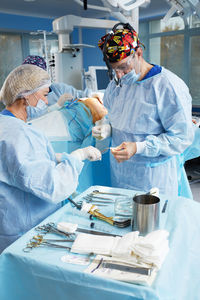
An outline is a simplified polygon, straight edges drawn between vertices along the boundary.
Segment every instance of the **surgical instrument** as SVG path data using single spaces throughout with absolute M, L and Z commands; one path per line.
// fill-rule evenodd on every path
M 55 248 L 60 248 L 65 249 L 70 251 L 71 249 L 72 248 L 61 245 L 56 244 L 42 241 L 40 242 L 35 241 L 37 242 L 32 242 L 28 243 L 26 247 L 22 250 L 25 252 L 29 252 L 34 248 L 36 248 L 40 246 L 45 246 Z
M 100 213 L 98 208 L 94 209 L 94 205 L 95 207 L 94 203 L 90 209 L 89 209 L 88 213 L 91 215 L 112 225 L 120 228 L 124 228 L 130 226 L 131 222 L 131 219 L 124 219 L 120 221 L 116 221 L 113 217 L 107 217 Z M 74 201 L 72 199 L 68 198 L 69 201 L 74 204 L 77 209 L 81 210 L 82 206 L 83 205 L 79 205 Z
M 100 213 L 98 209 L 93 209 L 94 206 L 92 205 L 91 209 L 87 212 L 97 218 L 106 222 L 112 225 L 120 228 L 124 228 L 130 226 L 131 222 L 131 219 L 125 219 L 117 221 L 114 217 L 107 217 L 104 215 Z
M 101 258 L 97 265 L 91 272 L 92 273 L 94 273 L 97 269 L 102 268 L 104 268 L 114 270 L 118 270 L 123 272 L 127 272 L 140 274 L 143 275 L 150 276 L 152 271 L 152 268 L 140 267 L 136 267 L 131 265 L 125 264 L 127 265 L 118 262 L 114 262 L 110 260 L 105 260 L 102 258 Z M 96 261 L 94 258 L 93 262 Z
M 117 270 L 125 272 L 135 273 L 143 275 L 150 276 L 151 274 L 152 269 L 151 268 L 139 267 L 135 267 L 121 264 L 117 263 L 108 262 L 104 261 L 102 261 L 101 265 L 99 267 L 111 269 Z
M 47 223 L 46 225 L 42 225 L 35 228 L 36 231 L 39 231 L 45 233 L 43 234 L 49 233 L 53 233 L 61 235 L 64 235 L 66 237 L 72 237 L 73 235 L 73 233 L 67 233 L 58 229 L 57 228 L 55 224 L 56 223 Z
M 168 201 L 167 199 L 164 204 L 162 209 L 162 213 L 165 213 L 167 207 Z
M 82 206 L 83 202 L 97 204 L 95 205 L 101 206 L 105 206 L 109 205 L 110 201 L 109 204 L 107 201 L 105 204 L 103 200 L 103 203 L 98 201 L 99 200 L 95 201 L 90 199 L 84 199 L 86 200 L 81 200 L 77 202 L 77 204 Z
M 78 228 L 77 227 L 76 232 L 86 233 L 96 235 L 107 236 L 111 236 L 115 237 L 117 236 L 121 237 L 121 235 L 109 233 L 105 232 L 97 231 L 90 229 Z
M 79 98 L 74 98 L 71 102 L 66 105 L 63 106 L 68 109 L 69 108 L 75 103 L 78 102 Z
M 97 235 L 114 236 L 120 236 L 116 234 L 113 234 L 106 232 L 89 229 L 81 228 L 78 227 L 73 233 L 69 233 L 59 230 L 57 231 L 65 233 L 65 235 L 71 237 L 71 238 L 75 236 L 77 232 L 87 233 Z M 43 236 L 41 235 L 37 235 L 32 238 L 30 242 L 33 243 L 36 241 L 39 241 L 40 238 L 44 240 Z M 57 242 L 66 242 L 75 241 L 73 240 L 61 240 L 45 239 L 45 241 L 50 242 L 54 241 Z M 48 224 L 41 226 L 37 227 L 37 231 L 43 231 L 43 228 L 49 228 L 49 222 Z M 56 224 L 54 223 L 50 223 L 53 224 L 54 229 L 55 228 L 57 228 Z M 48 230 L 47 232 L 49 232 Z
M 93 194 L 89 194 L 84 197 L 83 198 L 97 199 L 100 200 L 111 200 L 109 201 L 114 202 L 114 199 L 112 198 L 103 197 L 95 196 Z
M 113 203 L 116 201 L 113 199 L 109 198 L 93 197 L 88 195 L 84 197 L 83 198 L 83 199 L 90 203 L 92 202 L 105 203 Z
M 38 235 L 31 237 L 33 238 L 29 241 L 32 242 L 41 242 L 39 241 L 44 242 L 50 243 L 53 242 L 74 242 L 74 239 L 49 239 L 45 238 L 44 240 L 44 236 L 39 234 Z
M 126 197 L 129 195 L 118 193 L 104 192 L 97 190 L 95 190 L 91 193 L 92 195 L 95 194 L 93 195 L 98 194 L 108 195 L 119 196 L 126 196 Z

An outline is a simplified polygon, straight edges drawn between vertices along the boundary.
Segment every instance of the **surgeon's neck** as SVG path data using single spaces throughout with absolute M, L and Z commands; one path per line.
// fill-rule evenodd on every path
M 153 67 L 154 66 L 150 64 L 143 59 L 142 62 L 141 66 L 140 75 L 139 81 L 142 80 Z
M 26 105 L 25 101 L 22 99 L 18 99 L 20 100 L 16 100 L 12 105 L 8 106 L 6 106 L 6 109 L 12 113 L 15 117 L 24 121 L 25 123 L 27 119 Z

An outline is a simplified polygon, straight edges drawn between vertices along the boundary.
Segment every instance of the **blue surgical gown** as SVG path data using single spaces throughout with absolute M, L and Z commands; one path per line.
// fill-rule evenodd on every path
M 184 163 L 188 160 L 190 160 L 196 158 L 200 156 L 200 128 L 193 124 L 194 135 L 194 139 L 191 145 L 187 148 L 184 151 L 181 155 L 177 156 L 178 170 L 179 187 L 178 194 L 180 196 L 188 198 L 193 198 L 192 192 L 190 187 L 189 182 L 187 178 L 187 175 L 184 168 Z
M 128 188 L 138 190 L 142 190 L 147 192 L 153 187 L 158 187 L 161 193 L 178 195 L 177 162 L 176 155 L 181 153 L 192 143 L 193 137 L 191 107 L 191 97 L 188 89 L 184 82 L 178 77 L 167 69 L 163 68 L 160 73 L 144 80 L 127 85 L 122 76 L 121 82 L 121 86 L 117 86 L 114 80 L 110 82 L 104 94 L 104 104 L 108 111 L 109 120 L 112 127 L 112 147 L 116 147 L 125 141 L 138 142 L 146 142 L 146 145 L 140 154 L 136 154 L 128 160 L 121 163 L 117 162 L 112 154 L 110 155 L 111 169 L 111 182 L 113 187 Z
M 55 154 L 51 145 L 47 138 L 40 132 L 30 125 L 27 124 L 21 120 L 11 116 L 0 114 L 0 209 L 0 252 L 28 230 L 36 225 L 53 212 L 60 207 L 59 202 L 65 199 L 75 191 L 78 183 L 78 177 L 83 166 L 82 162 L 66 153 L 61 163 L 56 162 Z
M 50 87 L 50 91 L 48 95 L 48 105 L 52 105 L 56 103 L 62 94 L 68 93 L 72 95 L 74 99 L 75 98 L 81 98 L 89 96 L 89 95 L 91 92 L 91 90 L 87 88 L 84 91 L 75 89 L 74 87 L 69 85 L 65 83 L 52 83 Z

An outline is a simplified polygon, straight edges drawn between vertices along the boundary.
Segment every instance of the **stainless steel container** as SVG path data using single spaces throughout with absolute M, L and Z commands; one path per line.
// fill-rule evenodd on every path
M 133 209 L 132 230 L 135 231 L 139 231 L 141 235 L 145 235 L 155 230 L 159 229 L 160 209 L 160 200 L 158 197 L 148 194 L 143 194 L 145 195 L 140 195 L 134 196 L 133 201 Z

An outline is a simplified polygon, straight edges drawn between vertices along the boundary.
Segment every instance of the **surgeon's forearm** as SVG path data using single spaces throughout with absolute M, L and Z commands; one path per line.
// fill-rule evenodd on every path
M 140 154 L 144 156 L 152 157 L 161 156 L 159 155 L 167 156 L 171 156 L 176 155 L 181 153 L 192 143 L 193 139 L 193 132 L 191 132 L 191 134 L 187 136 L 176 135 L 172 135 L 164 133 L 158 136 L 151 135 L 146 137 L 145 141 L 141 145 L 139 142 L 139 151 L 137 151 L 137 154 Z

